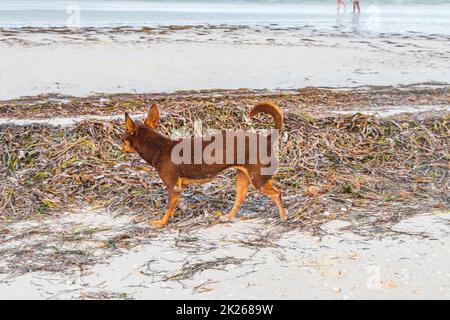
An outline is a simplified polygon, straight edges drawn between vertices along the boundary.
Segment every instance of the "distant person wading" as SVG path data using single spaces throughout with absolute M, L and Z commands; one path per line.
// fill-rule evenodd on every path
M 358 0 L 353 0 L 353 13 L 356 13 L 356 8 L 358 11 L 359 14 L 360 12 L 360 1 Z
M 356 13 L 356 9 L 360 14 L 360 1 L 358 0 L 352 0 L 353 8 L 353 13 Z M 344 8 L 344 12 L 345 11 L 346 3 L 345 5 L 345 0 L 337 0 L 337 11 L 339 14 L 341 6 L 341 4 Z
M 345 0 L 337 0 L 337 12 L 341 11 L 340 10 L 341 4 L 344 8 L 344 12 L 345 10 L 345 5 L 346 7 Z

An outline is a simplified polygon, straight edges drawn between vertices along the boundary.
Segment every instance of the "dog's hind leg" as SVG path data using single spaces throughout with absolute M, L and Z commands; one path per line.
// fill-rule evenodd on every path
M 238 169 L 237 171 L 236 178 L 236 197 L 235 202 L 232 208 L 226 216 L 226 219 L 230 221 L 231 220 L 233 219 L 242 203 L 244 202 L 247 195 L 248 187 L 250 183 L 249 179 L 246 174 L 242 171 Z
M 169 219 L 173 216 L 174 212 L 175 211 L 178 204 L 181 192 L 181 190 L 175 189 L 177 190 L 173 190 L 176 188 L 169 188 L 168 192 L 169 196 L 169 198 L 167 206 L 166 211 L 162 219 L 158 220 L 155 220 L 151 222 L 152 225 L 159 228 L 163 227 L 168 223 Z
M 278 208 L 279 212 L 280 219 L 283 221 L 287 221 L 287 215 L 285 210 L 283 206 L 282 200 L 281 191 L 277 189 L 273 186 L 273 180 L 271 177 L 269 180 L 261 179 L 261 177 L 256 178 L 256 176 L 252 181 L 256 188 L 269 197 L 274 201 Z
M 182 189 L 182 179 L 178 178 L 176 185 L 176 186 L 173 187 L 174 192 L 177 193 L 178 193 L 178 197 L 180 196 Z M 175 209 L 172 210 L 169 218 L 173 218 L 175 211 L 177 204 L 178 206 L 178 201 L 176 205 L 175 204 Z

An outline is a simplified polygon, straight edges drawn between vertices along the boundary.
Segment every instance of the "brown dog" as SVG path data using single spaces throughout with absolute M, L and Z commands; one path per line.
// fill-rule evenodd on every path
M 281 191 L 273 187 L 273 170 L 263 174 L 264 169 L 269 169 L 275 165 L 263 160 L 262 151 L 266 151 L 270 159 L 274 159 L 272 132 L 270 135 L 264 136 L 254 133 L 246 133 L 240 137 L 229 135 L 229 131 L 223 131 L 208 138 L 203 137 L 172 140 L 155 131 L 159 121 L 159 112 L 156 105 L 152 105 L 144 124 L 137 124 L 125 113 L 126 132 L 122 136 L 122 151 L 128 153 L 136 152 L 145 160 L 156 169 L 167 189 L 169 198 L 165 214 L 161 220 L 152 221 L 153 226 L 164 227 L 173 215 L 178 203 L 183 185 L 203 184 L 213 179 L 221 172 L 229 168 L 237 168 L 236 181 L 236 197 L 234 205 L 226 217 L 229 221 L 235 216 L 240 206 L 244 201 L 250 184 L 273 200 L 278 207 L 281 220 L 286 220 L 287 216 L 282 204 Z M 270 102 L 264 102 L 255 106 L 250 112 L 250 117 L 260 113 L 270 114 L 274 119 L 277 132 L 282 128 L 283 114 L 278 106 Z M 200 150 L 200 160 L 197 155 L 196 150 Z M 189 146 L 183 150 L 182 146 Z M 208 157 L 206 152 L 211 151 Z M 180 161 L 180 157 L 185 161 Z

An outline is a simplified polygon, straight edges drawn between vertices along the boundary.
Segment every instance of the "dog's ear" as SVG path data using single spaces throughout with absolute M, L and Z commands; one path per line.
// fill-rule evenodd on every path
M 156 105 L 157 104 L 153 104 L 150 109 L 148 113 L 147 117 L 144 123 L 147 127 L 154 129 L 156 128 L 159 122 L 159 118 L 160 116 L 158 108 Z
M 133 135 L 137 133 L 137 127 L 135 123 L 133 121 L 129 116 L 127 112 L 125 114 L 125 123 L 127 131 L 130 135 Z

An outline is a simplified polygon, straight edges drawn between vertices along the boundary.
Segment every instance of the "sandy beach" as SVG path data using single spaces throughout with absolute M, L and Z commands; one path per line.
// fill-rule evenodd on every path
M 321 193 L 330 175 L 325 174 L 311 180 L 307 173 L 317 171 L 310 154 L 300 162 L 304 169 L 289 171 L 293 163 L 284 164 L 280 180 L 290 185 L 285 191 L 285 201 L 291 217 L 287 224 L 280 224 L 270 203 L 253 193 L 241 213 L 243 218 L 230 223 L 218 223 L 217 214 L 225 211 L 233 199 L 233 177 L 227 173 L 212 184 L 187 190 L 175 220 L 166 230 L 150 228 L 147 221 L 159 213 L 166 194 L 155 174 L 135 157 L 117 156 L 118 146 L 116 139 L 100 144 L 102 131 L 111 136 L 112 124 L 122 118 L 123 104 L 136 119 L 143 118 L 149 101 L 155 101 L 161 106 L 164 126 L 188 115 L 200 116 L 204 108 L 217 117 L 228 119 L 225 115 L 269 97 L 285 107 L 289 124 L 302 119 L 300 127 L 304 131 L 309 124 L 323 136 L 337 124 L 361 117 L 387 128 L 393 125 L 404 129 L 396 138 L 386 137 L 388 141 L 402 139 L 414 132 L 426 132 L 448 117 L 450 89 L 448 85 L 421 85 L 350 89 L 327 89 L 311 88 L 287 91 L 227 90 L 149 94 L 104 95 L 81 98 L 58 96 L 39 96 L 0 102 L 0 125 L 8 154 L 8 167 L 2 167 L 3 195 L 0 235 L 0 251 L 3 257 L 0 267 L 0 297 L 6 299 L 150 299 L 154 298 L 233 299 L 447 299 L 450 294 L 445 267 L 448 263 L 448 178 L 445 174 L 445 141 L 437 131 L 433 137 L 436 141 L 432 157 L 427 151 L 422 156 L 425 162 L 405 175 L 403 167 L 410 163 L 385 164 L 380 178 L 374 172 L 349 187 L 360 189 L 349 196 L 346 183 Z M 348 177 L 361 175 L 358 162 Z M 420 153 L 410 142 L 404 141 L 405 145 Z M 289 135 L 299 129 L 288 128 Z M 42 191 L 32 187 L 36 182 Z M 338 150 L 347 153 L 353 148 Z M 142 203 L 154 203 L 143 208 Z M 220 109 L 209 109 L 216 104 Z
M 320 34 L 312 36 L 296 29 L 220 27 L 216 28 L 191 27 L 179 30 L 162 29 L 117 31 L 108 29 L 72 31 L 66 29 L 59 32 L 49 31 L 1 30 L 0 56 L 1 81 L 0 99 L 9 99 L 46 93 L 58 93 L 66 95 L 87 96 L 96 93 L 124 93 L 171 92 L 179 90 L 222 89 L 250 88 L 255 89 L 288 89 L 310 86 L 337 87 L 369 85 L 393 85 L 426 82 L 450 82 L 450 42 L 447 37 L 416 38 L 408 36 L 341 37 Z
M 267 228 L 267 221 L 252 219 L 190 232 L 169 229 L 142 245 L 129 249 L 123 248 L 111 256 L 87 270 L 73 270 L 69 273 L 42 272 L 2 275 L 1 282 L 0 299 L 24 298 L 31 299 L 158 299 L 271 299 L 449 299 L 450 295 L 448 264 L 450 255 L 448 246 L 450 226 L 448 213 L 423 214 L 391 226 L 388 234 L 380 239 L 372 239 L 356 235 L 345 230 L 349 222 L 334 220 L 324 225 L 327 234 L 321 237 L 295 231 L 274 237 L 275 230 Z M 32 231 L 36 234 L 10 243 L 11 246 L 32 246 L 45 242 L 56 246 L 63 250 L 96 250 L 98 255 L 103 255 L 97 245 L 103 240 L 132 227 L 133 222 L 125 217 L 116 218 L 102 211 L 93 210 L 73 213 L 38 223 L 21 223 L 9 226 L 12 232 Z M 95 230 L 100 228 L 104 230 L 95 233 L 88 241 L 62 247 L 57 235 L 62 229 L 71 232 Z
M 450 299 L 449 273 L 450 193 L 449 165 L 450 63 L 449 5 L 415 3 L 402 5 L 388 1 L 364 4 L 361 15 L 354 15 L 348 10 L 337 15 L 335 5 L 324 2 L 242 3 L 220 2 L 212 4 L 139 1 L 81 1 L 73 8 L 68 1 L 0 1 L 0 231 L 0 299 Z M 248 119 L 248 109 L 264 99 L 280 104 L 285 114 L 280 153 L 280 168 L 276 180 L 282 187 L 289 220 L 281 224 L 272 203 L 252 189 L 236 220 L 226 224 L 220 220 L 235 199 L 234 171 L 222 172 L 212 183 L 184 189 L 180 207 L 166 229 L 154 229 L 149 222 L 160 217 L 167 200 L 166 190 L 156 172 L 136 155 L 124 155 L 120 150 L 124 111 L 128 111 L 135 120 L 144 120 L 150 104 L 157 103 L 162 114 L 158 131 L 169 136 L 181 129 L 192 134 L 195 121 L 202 120 L 206 128 L 230 130 L 272 127 L 267 118 Z

